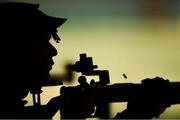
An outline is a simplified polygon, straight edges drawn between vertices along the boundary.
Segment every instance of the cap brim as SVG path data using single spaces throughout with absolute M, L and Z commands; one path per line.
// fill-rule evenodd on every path
M 60 27 L 63 23 L 64 25 L 64 22 L 68 19 L 66 18 L 59 18 L 53 17 L 49 17 L 49 21 L 50 25 L 51 25 L 56 28 Z

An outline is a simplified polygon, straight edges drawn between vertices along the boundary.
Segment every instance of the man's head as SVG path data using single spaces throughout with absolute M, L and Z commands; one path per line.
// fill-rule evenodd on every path
M 52 37 L 56 40 L 58 40 L 59 39 L 56 33 L 57 32 L 57 28 L 63 24 L 66 20 L 67 19 L 63 18 L 52 17 L 45 14 L 39 10 L 38 11 L 39 4 L 34 4 L 15 2 L 10 2 L 6 3 L 1 3 L 0 5 L 1 29 L 9 31 L 7 30 L 14 30 L 19 31 L 25 33 L 23 32 L 27 32 L 38 31 L 36 32 L 43 31 L 47 31 L 51 33 Z
M 3 75 L 11 81 L 5 82 L 1 81 L 1 85 L 5 86 L 9 85 L 23 87 L 33 87 L 33 85 L 41 82 L 42 80 L 49 79 L 49 72 L 51 68 L 54 63 L 53 62 L 52 57 L 56 55 L 57 53 L 56 49 L 49 43 L 51 37 L 57 41 L 58 43 L 60 39 L 57 34 L 57 28 L 63 24 L 67 20 L 64 18 L 57 18 L 49 16 L 38 10 L 38 4 L 19 3 L 15 2 L 11 2 L 5 3 L 0 4 L 0 37 L 1 45 L 0 50 L 1 58 L 0 63 L 3 69 Z

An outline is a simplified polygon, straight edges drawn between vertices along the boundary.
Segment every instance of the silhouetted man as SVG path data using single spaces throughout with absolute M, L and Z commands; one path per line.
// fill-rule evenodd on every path
M 1 67 L 0 94 L 0 118 L 50 118 L 54 115 L 53 112 L 54 112 L 53 107 L 49 103 L 43 107 L 23 107 L 27 102 L 22 100 L 26 97 L 29 92 L 36 93 L 41 93 L 42 84 L 45 84 L 49 79 L 49 71 L 51 70 L 53 63 L 52 57 L 56 55 L 57 53 L 56 49 L 50 44 L 49 40 L 53 37 L 53 39 L 59 43 L 60 39 L 57 34 L 57 28 L 63 24 L 67 20 L 64 18 L 57 18 L 49 16 L 38 10 L 39 5 L 35 4 L 19 3 L 12 2 L 10 3 L 4 3 L 0 4 L 0 39 L 1 43 L 0 52 L 1 57 L 0 62 Z
M 33 106 L 25 107 L 26 101 L 23 100 L 28 94 L 30 92 L 37 95 L 41 93 L 41 89 L 42 85 L 48 83 L 49 77 L 49 71 L 51 70 L 53 63 L 52 57 L 56 55 L 57 53 L 56 49 L 51 45 L 49 41 L 52 37 L 57 42 L 61 41 L 57 34 L 57 28 L 63 24 L 67 20 L 64 18 L 59 18 L 51 17 L 41 12 L 38 8 L 39 5 L 35 4 L 19 3 L 2 3 L 0 6 L 0 44 L 1 42 L 0 53 L 1 76 L 0 85 L 0 118 L 52 118 L 59 108 L 62 110 L 61 118 L 85 118 L 91 115 L 94 109 L 94 105 L 93 101 L 95 98 L 88 98 L 92 96 L 90 95 L 84 99 L 88 101 L 80 101 L 82 98 L 77 98 L 78 103 L 71 103 L 71 100 L 67 102 L 59 97 L 52 98 L 47 105 L 41 106 L 38 102 Z M 128 110 L 132 107 L 136 111 L 138 106 L 133 106 L 138 102 L 135 100 L 134 104 L 129 105 Z M 68 108 L 60 108 L 59 104 Z M 130 112 L 126 113 L 126 117 L 130 115 L 131 116 Z M 66 116 L 68 111 L 70 116 Z M 83 106 L 79 106 L 83 102 Z M 119 118 L 125 118 L 120 116 Z M 69 105 L 70 102 L 72 106 Z

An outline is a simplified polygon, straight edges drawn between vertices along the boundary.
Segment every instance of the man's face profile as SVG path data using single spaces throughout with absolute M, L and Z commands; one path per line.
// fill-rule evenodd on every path
M 1 87 L 5 88 L 17 90 L 19 92 L 25 91 L 29 91 L 31 88 L 34 89 L 34 86 L 40 86 L 44 80 L 49 80 L 49 73 L 54 63 L 52 58 L 57 55 L 56 49 L 52 46 L 50 42 L 49 42 L 52 37 L 58 42 L 59 38 L 56 33 L 58 28 L 67 20 L 64 18 L 58 18 L 49 16 L 38 10 L 39 4 L 33 4 L 13 2 L 8 3 L 0 3 L 0 16 L 1 14 L 0 24 L 1 46 L 6 45 L 7 49 L 1 48 L 1 56 L 2 54 L 1 64 L 3 71 L 1 75 L 6 77 L 7 80 L 2 82 Z
M 31 43 L 30 44 L 30 48 L 31 48 L 30 52 L 32 52 L 29 58 L 31 65 L 28 67 L 32 67 L 32 71 L 34 75 L 37 75 L 38 79 L 41 75 L 41 79 L 45 79 L 45 80 L 49 79 L 49 73 L 52 68 L 52 67 L 54 63 L 52 58 L 57 55 L 57 52 L 55 48 L 51 45 L 50 40 L 52 37 L 50 32 L 40 31 L 33 34 L 32 33 L 31 41 L 35 41 Z M 34 68 L 36 69 L 33 69 Z

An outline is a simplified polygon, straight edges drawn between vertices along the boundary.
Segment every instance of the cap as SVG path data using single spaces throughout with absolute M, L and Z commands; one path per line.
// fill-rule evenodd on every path
M 57 32 L 57 28 L 61 26 L 67 19 L 65 18 L 61 18 L 49 16 L 43 13 L 42 11 L 38 10 L 39 6 L 39 4 L 35 4 L 19 2 L 8 2 L 4 3 L 1 3 L 0 6 L 0 13 L 1 21 L 0 19 L 1 24 L 6 23 L 5 27 L 15 27 L 16 29 L 29 30 L 34 30 L 32 31 L 39 30 L 46 30 L 50 32 L 53 38 L 54 39 L 55 39 L 58 43 L 60 39 L 59 36 L 55 33 Z

